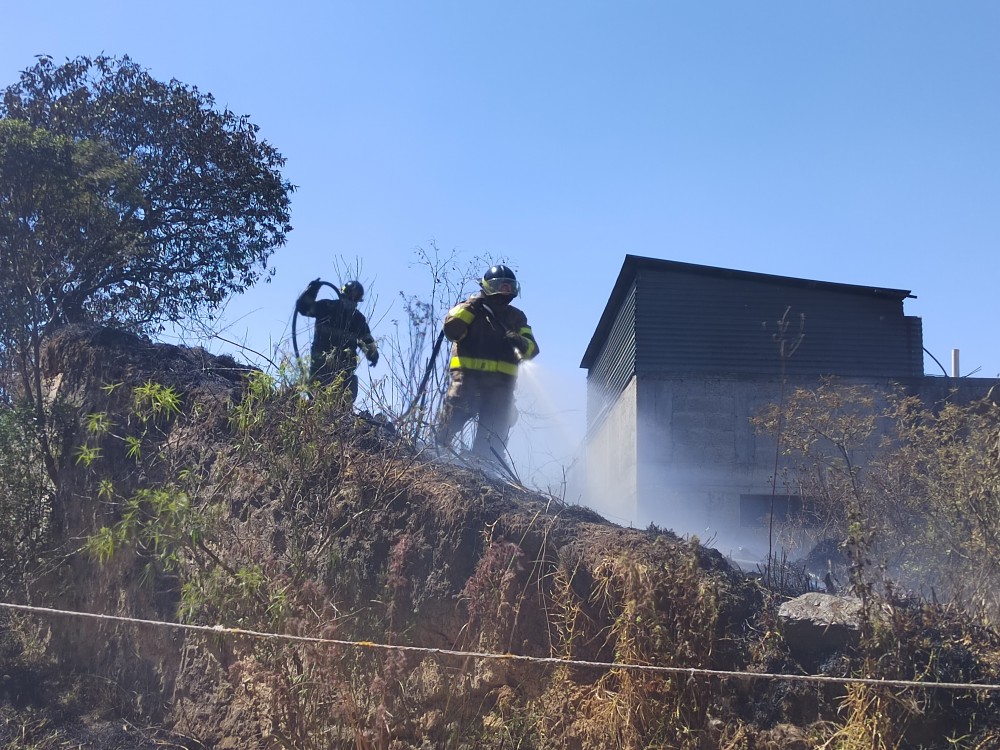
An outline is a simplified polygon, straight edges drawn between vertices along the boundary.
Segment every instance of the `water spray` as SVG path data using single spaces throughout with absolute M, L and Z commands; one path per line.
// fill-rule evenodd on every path
M 536 415 L 536 419 L 520 419 L 514 429 L 521 432 L 523 438 L 511 441 L 511 450 L 525 470 L 521 472 L 527 477 L 534 475 L 533 484 L 538 484 L 538 477 L 545 483 L 563 486 L 567 480 L 568 469 L 574 465 L 580 457 L 584 424 L 575 425 L 565 418 L 568 412 L 580 413 L 580 409 L 574 410 L 572 405 L 557 404 L 553 396 L 568 394 L 567 388 L 553 387 L 552 380 L 553 371 L 535 360 L 523 360 L 518 367 L 518 380 L 519 402 L 528 408 L 521 409 L 525 415 Z

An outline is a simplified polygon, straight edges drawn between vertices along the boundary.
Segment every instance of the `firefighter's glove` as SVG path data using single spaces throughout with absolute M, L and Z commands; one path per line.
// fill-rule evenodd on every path
M 310 282 L 308 286 L 306 291 L 312 294 L 317 294 L 322 285 L 321 279 L 318 277 Z
M 370 367 L 375 367 L 379 360 L 379 352 L 376 350 L 369 354 L 368 358 L 368 362 Z
M 523 353 L 529 348 L 529 341 L 523 336 L 514 331 L 508 331 L 505 335 L 506 340 L 517 350 Z

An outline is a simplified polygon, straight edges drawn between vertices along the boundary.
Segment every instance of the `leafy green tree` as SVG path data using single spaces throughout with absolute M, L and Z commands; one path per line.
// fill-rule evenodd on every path
M 140 202 L 136 168 L 115 155 L 105 143 L 88 140 L 74 141 L 18 120 L 0 119 L 0 282 L 0 310 L 3 314 L 3 346 L 24 353 L 46 325 L 54 320 L 80 317 L 82 311 L 72 292 L 67 293 L 67 277 L 76 274 L 73 268 L 86 258 L 97 257 L 99 246 L 124 255 L 135 242 L 139 232 L 122 227 L 119 217 L 123 206 Z
M 249 118 L 218 109 L 212 96 L 174 80 L 161 83 L 128 57 L 76 58 L 58 66 L 43 57 L 4 92 L 0 108 L 11 150 L 0 177 L 4 231 L 0 239 L 4 270 L 18 270 L 19 276 L 4 274 L 5 296 L 48 321 L 95 320 L 146 333 L 186 315 L 210 314 L 221 302 L 259 280 L 274 249 L 283 244 L 288 230 L 291 185 L 278 172 L 285 159 L 259 135 Z M 28 165 L 43 165 L 40 175 L 28 174 Z M 17 263 L 16 256 L 32 255 L 32 263 Z
M 250 287 L 267 273 L 268 258 L 287 238 L 291 185 L 280 176 L 284 158 L 262 138 L 248 118 L 217 107 L 212 96 L 176 81 L 160 82 L 128 57 L 78 57 L 58 66 L 44 56 L 1 94 L 0 107 L 0 339 L 1 393 L 10 404 L 12 383 L 33 409 L 50 474 L 56 465 L 45 441 L 44 395 L 39 370 L 41 340 L 53 324 L 90 321 L 144 334 L 157 333 L 165 323 L 190 318 L 206 320 L 229 297 Z

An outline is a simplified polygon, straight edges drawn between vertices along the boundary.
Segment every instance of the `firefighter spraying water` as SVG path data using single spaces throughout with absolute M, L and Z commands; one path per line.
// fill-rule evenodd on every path
M 507 447 L 510 431 L 519 416 L 514 402 L 519 370 L 528 370 L 540 350 L 523 311 L 511 303 L 521 291 L 513 270 L 500 264 L 490 267 L 478 282 L 481 290 L 449 309 L 410 408 L 403 413 L 404 419 L 422 409 L 426 388 L 444 338 L 452 344 L 448 364 L 450 383 L 435 422 L 433 437 L 438 448 L 487 470 L 496 470 L 519 483 Z M 349 281 L 340 288 L 316 278 L 297 299 L 292 324 L 293 346 L 298 357 L 295 316 L 302 315 L 317 319 L 311 349 L 309 380 L 316 386 L 343 388 L 345 404 L 352 405 L 358 396 L 358 379 L 355 371 L 360 361 L 359 350 L 374 368 L 380 355 L 364 315 L 357 308 L 365 293 L 359 281 Z M 452 445 L 456 436 L 473 423 L 475 431 L 469 454 L 459 454 Z M 338 299 L 317 301 L 317 295 L 323 285 L 332 287 Z M 533 382 L 520 390 L 531 393 L 528 400 L 537 401 L 538 382 Z
M 471 453 L 477 457 L 503 460 L 510 429 L 516 418 L 514 395 L 519 364 L 537 356 L 539 349 L 524 312 L 510 303 L 521 291 L 513 270 L 504 265 L 495 265 L 486 271 L 479 283 L 481 290 L 450 310 L 445 318 L 443 334 L 453 343 L 449 365 L 451 382 L 440 413 L 435 437 L 439 445 L 450 448 L 452 440 L 471 419 L 478 420 Z

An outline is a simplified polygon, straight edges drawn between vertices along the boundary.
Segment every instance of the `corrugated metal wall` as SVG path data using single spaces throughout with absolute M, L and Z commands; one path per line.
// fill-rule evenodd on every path
M 623 299 L 603 347 L 588 372 L 588 388 L 587 423 L 591 429 L 601 421 L 605 412 L 614 402 L 625 388 L 635 372 L 636 352 L 636 286 L 634 282 Z
M 775 337 L 779 331 L 779 323 L 788 308 L 786 340 L 792 342 L 802 330 L 801 345 L 785 359 L 785 374 L 893 377 L 922 376 L 923 359 L 920 319 L 904 316 L 902 300 L 890 294 L 862 293 L 819 285 L 770 283 L 762 280 L 654 269 L 639 269 L 629 302 L 636 320 L 634 341 L 629 339 L 627 349 L 610 337 L 601 356 L 608 368 L 622 369 L 621 360 L 635 353 L 637 374 L 672 373 L 710 373 L 718 375 L 763 375 L 780 373 L 782 359 Z

